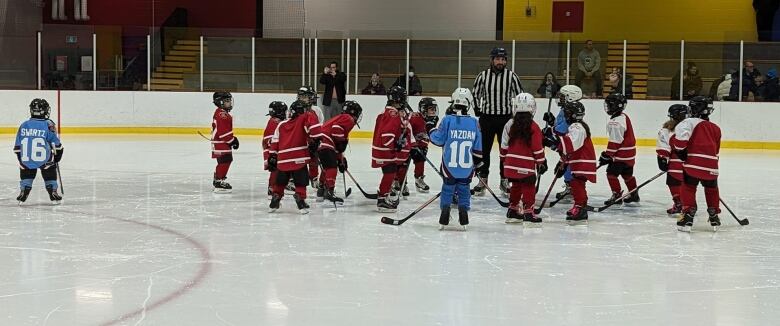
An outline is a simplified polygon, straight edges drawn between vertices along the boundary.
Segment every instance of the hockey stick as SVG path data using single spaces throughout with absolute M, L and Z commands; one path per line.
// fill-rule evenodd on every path
M 538 207 L 534 209 L 534 214 L 539 214 L 547 201 L 551 193 L 553 188 L 557 181 L 557 180 L 561 178 L 557 176 L 557 169 L 556 171 L 555 176 L 551 184 L 548 189 L 542 202 Z
M 371 194 L 365 192 L 355 179 L 348 170 L 344 170 L 346 174 L 358 188 L 367 199 L 371 199 L 375 200 L 379 198 L 377 193 Z
M 56 163 L 55 165 L 57 174 L 59 181 L 59 187 L 62 194 L 64 195 L 64 187 L 62 182 L 62 178 L 60 170 L 59 163 Z M 725 207 L 725 204 L 724 205 Z M 733 216 L 733 213 L 732 214 Z
M 735 214 L 724 201 L 720 198 L 719 199 L 719 200 L 723 206 L 727 209 L 732 216 L 741 226 L 745 226 L 749 224 L 749 220 L 747 218 L 740 220 Z
M 342 175 L 343 183 L 345 191 L 345 195 L 344 197 L 345 199 L 349 197 L 351 195 L 352 191 L 351 187 L 349 188 L 347 188 L 346 179 L 345 173 L 341 173 Z
M 537 181 L 535 186 L 536 192 L 537 194 L 539 189 L 541 181 L 541 175 L 540 175 L 538 176 L 537 177 Z M 551 113 L 552 96 L 551 96 L 548 101 L 548 104 L 547 113 Z M 545 120 L 546 126 L 546 128 L 550 128 L 550 124 L 546 121 Z
M 505 202 L 499 199 L 488 185 L 484 179 L 480 177 L 477 177 L 480 182 L 489 192 L 492 196 L 499 204 L 501 206 L 505 208 L 509 207 L 509 202 Z M 429 158 L 428 159 L 426 155 L 426 161 L 441 178 L 443 179 L 445 178 L 441 171 L 437 169 L 435 165 L 431 162 Z
M 198 130 L 197 132 L 201 137 L 210 142 L 211 142 L 211 139 L 207 137 L 202 133 L 200 133 L 202 132 Z
M 549 203 L 547 207 L 552 207 L 556 205 L 559 202 L 569 196 L 567 195 L 560 198 L 557 198 Z M 602 167 L 606 165 L 607 164 L 602 164 L 604 165 L 599 165 L 596 170 L 598 170 Z
M 430 199 L 424 203 L 403 219 L 398 220 L 394 219 L 384 216 L 381 219 L 381 223 L 386 224 L 399 226 L 414 216 L 430 204 L 441 196 L 441 191 L 434 196 Z
M 644 182 L 638 186 L 633 190 L 628 192 L 619 198 L 603 206 L 597 208 L 593 208 L 593 211 L 597 212 L 601 212 L 612 206 L 617 203 L 622 201 L 627 198 L 633 193 L 637 191 L 644 186 L 648 184 L 666 173 L 666 171 L 662 171 L 648 180 Z

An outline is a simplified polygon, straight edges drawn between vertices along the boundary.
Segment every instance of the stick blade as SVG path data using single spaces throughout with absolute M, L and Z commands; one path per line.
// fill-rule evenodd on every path
M 343 197 L 347 198 L 351 195 L 352 191 L 352 188 L 348 188 L 345 193 L 345 196 Z
M 743 226 L 749 225 L 749 220 L 747 219 L 743 219 L 745 220 L 741 220 L 740 219 L 739 224 Z
M 381 223 L 391 225 L 400 225 L 402 222 L 399 220 L 395 220 L 391 218 L 384 216 L 380 219 Z
M 365 194 L 365 196 L 367 199 L 371 199 L 374 200 L 378 199 L 378 194 Z

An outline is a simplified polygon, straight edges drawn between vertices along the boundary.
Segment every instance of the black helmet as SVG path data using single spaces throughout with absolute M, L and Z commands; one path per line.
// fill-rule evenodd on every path
M 508 58 L 507 57 L 507 52 L 505 48 L 501 47 L 497 47 L 491 50 L 490 57 L 492 59 L 498 57 Z
M 627 101 L 624 95 L 620 93 L 612 93 L 607 96 L 604 103 L 605 111 L 608 115 L 613 116 L 619 115 L 626 108 Z
M 295 100 L 290 106 L 290 117 L 291 119 L 296 117 L 306 112 L 308 105 L 302 101 L 300 100 Z
M 286 119 L 286 116 L 288 108 L 286 104 L 284 102 L 280 101 L 274 101 L 269 104 L 269 113 L 266 115 L 282 120 Z
M 299 88 L 297 92 L 298 100 L 302 100 L 302 97 L 308 99 L 308 105 L 310 106 L 316 103 L 316 93 L 312 87 L 307 85 L 304 85 Z
M 691 116 L 697 118 L 707 118 L 714 110 L 713 102 L 711 98 L 703 96 L 696 96 L 691 98 L 689 102 L 690 112 Z
M 232 96 L 230 92 L 215 92 L 213 95 L 213 103 L 218 107 L 226 110 L 229 111 L 232 109 Z M 231 103 L 229 107 L 228 106 L 227 107 L 225 102 L 228 101 L 229 99 Z
M 583 104 L 579 102 L 566 102 L 563 107 L 564 113 L 565 118 L 568 123 L 580 122 L 583 120 L 585 113 L 585 108 Z
M 418 106 L 418 112 L 422 113 L 425 117 L 425 110 L 429 108 L 434 107 L 438 113 L 438 106 L 436 100 L 430 97 L 424 97 L 419 101 Z
M 387 92 L 388 104 L 398 103 L 396 104 L 406 104 L 407 100 L 407 93 L 404 87 L 398 86 L 394 86 Z
M 358 103 L 354 101 L 348 100 L 343 105 L 343 109 L 342 113 L 345 113 L 350 115 L 354 118 L 356 123 L 359 123 L 362 119 L 362 107 Z
M 31 118 L 44 119 L 48 119 L 50 115 L 50 106 L 48 102 L 44 99 L 37 98 L 32 100 L 29 106 Z
M 690 109 L 688 106 L 681 104 L 674 104 L 669 107 L 668 112 L 668 117 L 676 121 L 681 121 L 690 116 Z

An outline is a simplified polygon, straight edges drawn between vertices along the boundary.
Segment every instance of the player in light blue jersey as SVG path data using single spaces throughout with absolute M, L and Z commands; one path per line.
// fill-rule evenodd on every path
M 552 130 L 545 128 L 544 135 L 547 140 L 545 142 L 545 146 L 555 150 L 551 145 L 556 136 L 562 136 L 568 133 L 569 124 L 567 122 L 565 118 L 563 107 L 565 103 L 578 102 L 582 99 L 582 91 L 577 85 L 567 85 L 562 87 L 559 93 L 559 98 L 558 103 L 560 110 L 557 116 L 553 116 L 550 112 L 545 113 L 544 118 L 548 125 L 553 126 Z M 570 167 L 567 167 L 564 176 L 565 187 L 563 191 L 556 193 L 556 199 L 562 199 L 571 195 L 571 191 L 570 182 L 573 178 Z
M 50 107 L 46 100 L 35 98 L 29 106 L 31 118 L 20 125 L 16 138 L 14 149 L 20 164 L 20 193 L 17 199 L 20 205 L 28 199 L 38 169 L 40 169 L 51 201 L 55 204 L 59 204 L 62 198 L 58 193 L 57 172 L 55 165 L 62 159 L 63 147 L 57 134 L 54 122 L 49 119 Z
M 449 224 L 451 206 L 454 194 L 458 196 L 459 223 L 464 231 L 468 222 L 468 212 L 470 208 L 470 199 L 471 195 L 469 187 L 476 168 L 482 165 L 482 138 L 477 119 L 469 115 L 469 109 L 473 107 L 474 100 L 470 91 L 465 88 L 458 88 L 452 95 L 452 101 L 447 113 L 438 126 L 430 132 L 430 142 L 443 148 L 442 161 L 441 165 L 444 181 L 442 187 L 440 200 L 441 214 L 439 222 L 441 230 Z

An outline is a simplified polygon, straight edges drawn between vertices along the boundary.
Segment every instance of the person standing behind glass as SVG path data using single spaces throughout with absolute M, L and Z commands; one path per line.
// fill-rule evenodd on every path
M 332 117 L 341 113 L 343 104 L 345 101 L 346 89 L 345 85 L 347 78 L 343 72 L 339 71 L 337 62 L 333 61 L 326 66 L 323 73 L 320 78 L 319 83 L 324 85 L 324 90 L 322 100 L 322 109 L 324 117 L 324 121 L 328 120 Z
M 575 84 L 582 89 L 582 82 L 583 78 L 588 77 L 593 79 L 596 86 L 596 94 L 602 94 L 602 76 L 599 70 L 600 69 L 601 61 L 600 55 L 598 51 L 594 49 L 592 40 L 587 40 L 585 48 L 578 53 L 578 68 L 575 78 Z

